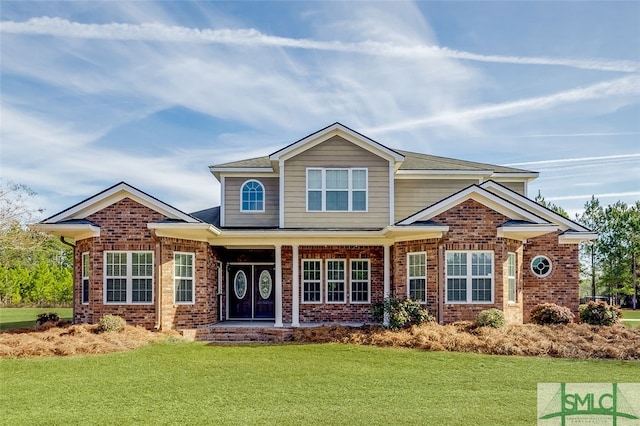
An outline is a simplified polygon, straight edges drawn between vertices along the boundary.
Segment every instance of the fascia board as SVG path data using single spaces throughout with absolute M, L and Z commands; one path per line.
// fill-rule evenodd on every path
M 220 235 L 220 230 L 211 225 L 203 223 L 193 224 L 176 224 L 154 223 L 150 223 L 146 226 L 154 232 L 156 236 L 161 237 L 173 238 L 207 242 Z
M 45 232 L 52 235 L 71 238 L 77 241 L 88 238 L 99 237 L 100 235 L 100 227 L 89 224 L 47 224 L 38 223 L 29 225 L 30 228 Z
M 431 206 L 405 219 L 398 224 L 403 225 L 409 225 L 419 220 L 428 220 L 444 212 L 469 199 L 473 199 L 489 208 L 505 215 L 513 219 L 521 219 L 540 224 L 546 223 L 543 219 L 520 207 L 519 206 L 497 196 L 479 186 L 473 185 Z
M 524 240 L 537 237 L 551 233 L 557 232 L 559 228 L 557 225 L 524 225 L 522 226 L 501 226 L 497 228 L 497 237 L 504 238 L 510 238 L 518 240 Z
M 577 244 L 594 240 L 598 238 L 598 234 L 594 232 L 574 232 L 570 233 L 566 233 L 559 235 L 558 239 L 560 244 Z

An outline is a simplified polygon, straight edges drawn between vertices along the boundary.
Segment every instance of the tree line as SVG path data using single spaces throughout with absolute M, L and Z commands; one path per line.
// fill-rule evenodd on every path
M 581 294 L 588 293 L 590 297 L 605 296 L 615 303 L 635 307 L 640 301 L 638 293 L 640 289 L 640 200 L 630 205 L 620 201 L 608 206 L 603 206 L 598 199 L 593 196 L 584 206 L 584 211 L 573 219 L 593 231 L 598 232 L 598 238 L 590 242 L 581 244 L 580 249 L 581 284 Z M 534 201 L 568 218 L 567 212 L 557 205 L 547 202 L 539 192 Z
M 68 304 L 72 302 L 73 293 L 72 262 L 73 255 L 72 248 L 53 237 L 32 229 L 27 226 L 41 210 L 34 209 L 29 202 L 36 195 L 26 185 L 6 183 L 0 187 L 0 304 L 5 305 L 25 304 L 44 305 Z M 585 205 L 584 212 L 573 219 L 577 222 L 598 233 L 598 238 L 591 242 L 581 244 L 580 251 L 581 275 L 581 292 L 594 296 L 602 295 L 613 298 L 616 302 L 630 304 L 636 299 L 639 303 L 638 295 L 640 271 L 640 200 L 630 205 L 619 201 L 612 205 L 604 206 L 593 196 Z M 567 212 L 559 206 L 546 201 L 539 192 L 534 201 L 568 218 Z
M 72 248 L 53 237 L 29 228 L 27 224 L 32 222 L 36 213 L 41 213 L 41 210 L 34 209 L 29 203 L 35 195 L 26 185 L 6 183 L 0 189 L 0 304 L 4 306 L 22 304 L 46 306 L 68 304 L 72 302 L 73 292 L 72 267 Z

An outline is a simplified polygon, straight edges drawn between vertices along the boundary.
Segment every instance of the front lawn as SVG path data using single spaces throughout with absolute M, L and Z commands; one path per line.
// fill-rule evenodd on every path
M 61 319 L 71 321 L 73 313 L 73 308 L 0 308 L 0 331 L 10 329 L 27 327 L 31 327 L 35 325 L 37 316 L 42 313 L 56 312 Z
M 3 424 L 243 424 L 493 424 L 536 424 L 536 387 L 538 382 L 637 382 L 638 361 L 596 361 L 494 356 L 463 353 L 436 352 L 339 344 L 303 345 L 211 346 L 201 342 L 187 343 L 171 339 L 133 351 L 115 354 L 77 357 L 0 360 L 0 409 Z

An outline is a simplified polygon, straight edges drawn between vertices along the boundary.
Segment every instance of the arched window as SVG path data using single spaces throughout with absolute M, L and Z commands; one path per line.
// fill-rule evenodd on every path
M 241 188 L 241 211 L 264 211 L 264 199 L 265 197 L 263 185 L 259 181 L 253 180 L 249 180 L 244 183 Z

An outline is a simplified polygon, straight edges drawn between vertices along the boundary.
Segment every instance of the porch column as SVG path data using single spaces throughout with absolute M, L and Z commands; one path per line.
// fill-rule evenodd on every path
M 299 268 L 298 251 L 299 247 L 296 243 L 292 247 L 292 290 L 292 327 L 300 327 L 299 318 Z
M 384 270 L 383 279 L 384 295 L 384 299 L 388 299 L 390 296 L 390 275 L 391 270 L 390 259 L 390 246 L 385 244 L 384 247 Z M 383 325 L 388 326 L 389 324 L 389 317 L 388 312 L 384 312 Z
M 275 327 L 283 327 L 282 316 L 283 318 L 282 307 L 282 260 L 281 245 L 276 245 L 275 248 L 275 292 Z

